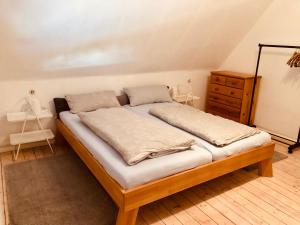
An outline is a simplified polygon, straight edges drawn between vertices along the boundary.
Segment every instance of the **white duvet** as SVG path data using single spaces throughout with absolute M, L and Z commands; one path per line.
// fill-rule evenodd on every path
M 147 158 L 154 158 L 189 149 L 195 142 L 193 138 L 184 132 L 166 124 L 162 124 L 136 114 L 122 107 L 116 107 L 112 108 L 102 108 L 92 112 L 84 112 L 78 114 L 82 122 L 88 126 L 92 130 L 101 138 L 107 142 L 117 150 L 129 165 L 133 165 L 138 163 Z
M 154 107 L 150 109 L 149 113 L 174 126 L 184 130 L 197 136 L 217 146 L 224 146 L 230 144 L 234 142 L 254 135 L 260 132 L 260 131 L 256 129 L 231 120 L 227 119 L 207 113 L 194 108 L 190 106 L 179 104 L 171 104 L 167 105 L 159 105 Z

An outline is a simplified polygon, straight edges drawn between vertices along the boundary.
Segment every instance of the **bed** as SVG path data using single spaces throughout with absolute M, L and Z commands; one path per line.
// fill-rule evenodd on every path
M 69 111 L 59 113 L 61 120 L 80 141 L 101 164 L 110 176 L 119 183 L 122 188 L 126 190 L 167 176 L 205 164 L 212 162 L 212 155 L 203 149 L 187 150 L 149 160 L 145 160 L 133 166 L 129 166 L 115 150 L 108 144 L 100 138 L 86 126 L 81 122 L 79 117 L 75 114 L 70 113 Z
M 75 115 L 68 112 L 59 113 L 60 118 L 56 121 L 59 133 L 61 133 L 116 203 L 119 209 L 116 225 L 134 225 L 137 216 L 139 207 L 175 193 L 239 169 L 252 164 L 258 163 L 259 171 L 259 175 L 264 176 L 272 176 L 272 157 L 274 150 L 274 143 L 267 141 L 268 137 L 258 136 L 246 147 L 241 144 L 229 149 L 225 149 L 223 154 L 216 154 L 217 150 L 197 139 L 197 144 L 204 148 L 200 151 L 182 152 L 167 156 L 168 160 L 162 157 L 154 159 L 156 165 L 150 166 L 149 160 L 139 163 L 136 167 L 128 168 L 107 144 L 97 137 L 85 127 L 78 120 Z M 152 116 L 147 114 L 147 105 L 140 107 L 131 107 L 127 106 L 129 100 L 124 96 L 119 96 L 118 99 L 123 106 L 135 112 L 144 116 Z M 165 168 L 162 173 L 161 165 Z M 261 145 L 260 141 L 266 143 Z M 60 109 L 57 111 L 65 111 Z

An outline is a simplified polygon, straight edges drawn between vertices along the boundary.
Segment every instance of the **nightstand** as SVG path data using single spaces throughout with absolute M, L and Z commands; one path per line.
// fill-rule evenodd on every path
M 7 113 L 7 121 L 12 122 L 23 122 L 22 128 L 20 133 L 18 133 L 10 134 L 10 144 L 16 147 L 16 149 L 14 152 L 14 160 L 17 160 L 19 152 L 21 149 L 21 145 L 40 141 L 47 141 L 48 144 L 53 154 L 53 149 L 49 140 L 54 138 L 54 136 L 53 132 L 49 129 L 44 129 L 42 125 L 41 120 L 47 118 L 52 118 L 53 116 L 49 110 L 42 110 L 40 114 L 36 115 L 31 112 L 21 112 Z M 38 130 L 28 131 L 25 132 L 26 125 L 27 121 L 36 121 L 39 129 Z

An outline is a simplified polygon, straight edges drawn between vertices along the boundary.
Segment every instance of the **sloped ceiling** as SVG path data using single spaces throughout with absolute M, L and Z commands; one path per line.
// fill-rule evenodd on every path
M 217 68 L 255 23 L 273 0 L 221 0 L 217 1 L 207 0 L 111 0 L 107 1 L 91 0 L 53 0 L 49 1 L 31 0 L 0 0 L 0 79 L 11 79 L 38 78 L 80 75 L 106 75 L 171 70 L 202 69 Z

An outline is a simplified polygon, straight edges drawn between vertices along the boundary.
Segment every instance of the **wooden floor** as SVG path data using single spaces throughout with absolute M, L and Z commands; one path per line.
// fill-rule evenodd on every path
M 198 186 L 141 208 L 138 219 L 137 225 L 172 225 L 225 224 L 236 224 L 240 225 L 249 224 L 300 224 L 300 151 L 296 151 L 286 159 L 274 163 L 274 177 L 270 178 L 258 177 L 256 171 L 247 172 L 243 169 Z M 1 159 L 0 212 L 0 224 L 8 224 L 5 190 L 5 185 L 3 181 L 3 166 L 10 163 L 16 163 L 26 160 L 33 160 L 51 155 L 50 151 L 44 148 L 38 149 L 26 150 L 21 153 L 18 162 L 13 162 L 11 153 L 1 153 Z M 286 146 L 276 144 L 276 151 L 286 154 L 287 150 Z M 56 154 L 64 154 L 66 148 L 62 147 L 56 147 Z

